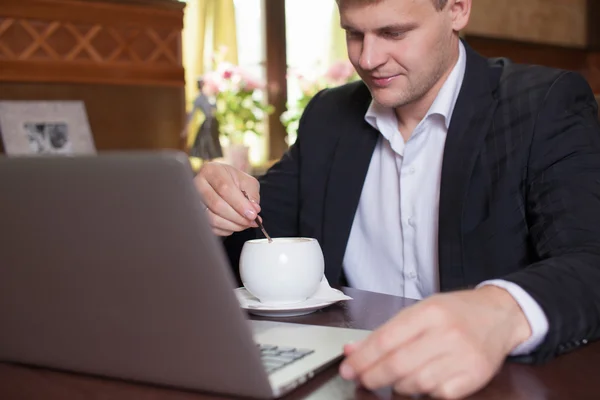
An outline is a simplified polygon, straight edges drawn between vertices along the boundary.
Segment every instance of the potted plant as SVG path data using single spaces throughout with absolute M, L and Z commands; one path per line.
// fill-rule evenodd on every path
M 300 94 L 295 101 L 288 102 L 288 110 L 281 115 L 280 119 L 288 133 L 288 144 L 293 144 L 296 139 L 299 121 L 302 114 L 312 97 L 322 90 L 331 87 L 339 86 L 352 81 L 358 79 L 355 69 L 349 61 L 340 61 L 332 63 L 325 71 L 317 71 L 317 73 L 304 73 L 292 70 L 288 74 L 288 79 L 295 81 L 300 90 Z
M 242 68 L 222 60 L 222 57 L 217 56 L 213 70 L 204 76 L 204 90 L 207 95 L 212 97 L 216 106 L 215 115 L 219 125 L 219 130 L 222 141 L 224 157 L 226 162 L 248 173 L 250 169 L 249 156 L 249 149 L 245 142 L 248 135 L 262 136 L 265 131 L 265 117 L 274 110 L 264 99 L 264 84 L 253 77 Z

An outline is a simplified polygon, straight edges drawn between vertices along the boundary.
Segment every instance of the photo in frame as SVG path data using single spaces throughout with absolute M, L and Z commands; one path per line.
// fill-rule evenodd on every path
M 2 139 L 5 155 L 10 156 L 60 155 L 89 155 L 96 154 L 96 150 L 83 101 L 0 101 L 0 135 Z

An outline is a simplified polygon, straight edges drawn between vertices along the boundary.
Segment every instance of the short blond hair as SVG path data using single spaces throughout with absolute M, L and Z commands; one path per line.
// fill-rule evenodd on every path
M 339 5 L 343 3 L 344 4 L 374 4 L 379 2 L 383 0 L 336 0 L 337 4 Z M 433 3 L 435 7 L 438 11 L 441 11 L 446 5 L 448 1 L 449 0 L 432 0 Z

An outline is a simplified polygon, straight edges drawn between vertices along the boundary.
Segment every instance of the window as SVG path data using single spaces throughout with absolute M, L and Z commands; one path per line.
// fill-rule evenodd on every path
M 264 0 L 234 0 L 236 17 L 236 24 L 238 55 L 238 64 L 254 76 L 264 81 L 266 80 L 265 58 L 266 56 L 264 34 L 264 25 L 265 21 L 264 12 Z
M 303 74 L 315 74 L 328 67 L 330 59 L 330 51 L 333 15 L 337 10 L 334 0 L 286 0 L 286 31 L 287 57 L 289 70 L 295 70 Z M 293 102 L 299 98 L 301 91 L 298 83 L 291 78 L 288 82 L 288 101 Z

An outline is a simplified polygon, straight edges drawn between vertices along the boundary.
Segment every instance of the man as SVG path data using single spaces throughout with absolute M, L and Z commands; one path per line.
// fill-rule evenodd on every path
M 596 118 L 597 106 L 587 82 L 577 74 L 540 67 L 513 65 L 504 60 L 485 60 L 460 41 L 458 32 L 468 24 L 472 0 L 338 0 L 341 22 L 347 33 L 348 55 L 363 81 L 320 92 L 307 107 L 301 121 L 297 143 L 262 179 L 258 181 L 225 165 L 207 164 L 195 179 L 215 233 L 224 237 L 239 231 L 224 241 L 230 250 L 238 250 L 244 240 L 256 234 L 253 221 L 259 211 L 270 234 L 274 236 L 309 236 L 319 239 L 326 259 L 326 278 L 331 282 L 424 300 L 398 314 L 363 342 L 349 345 L 339 373 L 346 379 L 356 379 L 369 390 L 392 385 L 397 392 L 457 399 L 481 388 L 491 379 L 508 355 L 530 362 L 542 362 L 600 337 L 600 168 L 600 127 Z M 241 193 L 242 188 L 252 197 L 249 203 Z

